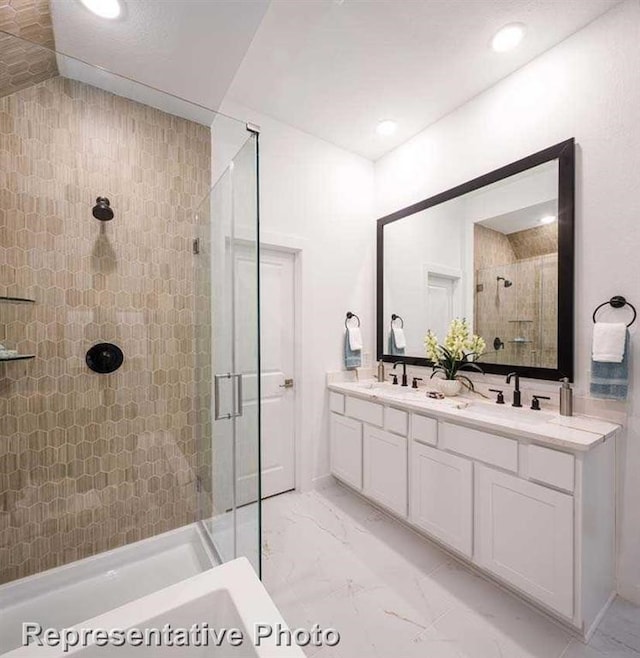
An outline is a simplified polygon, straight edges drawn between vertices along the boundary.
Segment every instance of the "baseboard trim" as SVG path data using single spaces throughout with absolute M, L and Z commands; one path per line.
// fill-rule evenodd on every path
M 598 614 L 589 628 L 585 630 L 584 635 L 584 642 L 587 643 L 589 642 L 593 634 L 599 625 L 613 601 L 617 595 L 615 591 L 612 591 L 607 601 L 602 608 Z
M 618 583 L 618 595 L 622 598 L 632 603 L 637 606 L 640 606 L 640 585 L 633 586 L 628 586 Z

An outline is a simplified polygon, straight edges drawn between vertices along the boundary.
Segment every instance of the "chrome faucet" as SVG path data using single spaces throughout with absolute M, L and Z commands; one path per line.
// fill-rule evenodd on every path
M 400 364 L 403 366 L 402 383 L 403 388 L 408 386 L 408 381 L 406 371 L 406 364 L 404 361 L 400 360 L 396 362 L 395 362 L 393 366 L 394 371 L 396 367 L 396 366 Z
M 512 407 L 522 407 L 521 398 L 520 384 L 520 380 L 519 375 L 515 372 L 507 374 L 506 383 L 509 384 L 512 378 L 515 378 L 515 386 L 513 394 L 513 400 Z

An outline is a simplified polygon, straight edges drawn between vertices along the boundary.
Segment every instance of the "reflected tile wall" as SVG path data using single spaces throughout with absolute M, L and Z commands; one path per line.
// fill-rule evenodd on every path
M 195 374 L 196 350 L 194 324 L 196 302 L 207 304 L 208 287 L 194 276 L 193 238 L 208 220 L 208 213 L 194 213 L 208 191 L 210 180 L 210 129 L 68 79 L 58 77 L 0 99 L 0 294 L 34 297 L 35 305 L 0 305 L 0 343 L 38 357 L 26 362 L 0 364 L 0 582 L 8 581 L 193 522 L 197 513 L 196 472 L 208 470 L 199 461 L 198 419 L 208 403 L 207 394 L 195 395 L 196 378 L 210 377 L 208 369 Z M 115 342 L 125 351 L 124 367 L 112 375 L 99 375 L 88 370 L 83 357 L 90 346 L 100 341 Z M 102 224 L 90 214 L 97 196 L 109 196 L 116 219 Z M 196 349 L 211 350 L 205 338 Z
M 553 368 L 557 367 L 557 297 L 558 291 L 557 224 L 546 225 L 506 235 L 476 224 L 474 228 L 474 255 L 476 267 L 475 323 L 475 330 L 486 340 L 488 352 L 484 358 L 486 362 Z M 504 348 L 494 353 L 492 344 L 496 336 L 504 342 Z M 500 275 L 512 281 L 513 285 L 507 288 L 496 279 Z

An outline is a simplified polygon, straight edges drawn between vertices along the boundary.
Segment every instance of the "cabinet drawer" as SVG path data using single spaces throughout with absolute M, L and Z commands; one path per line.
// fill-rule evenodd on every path
M 341 394 L 333 392 L 330 392 L 329 401 L 330 411 L 335 412 L 340 414 L 344 414 L 345 408 L 345 396 Z
M 518 472 L 518 441 L 461 426 L 448 423 L 440 422 L 438 430 L 440 448 L 453 452 L 465 455 L 477 460 L 491 464 L 507 470 Z
M 437 444 L 438 430 L 438 424 L 435 419 L 422 416 L 416 414 L 412 414 L 412 426 L 411 435 L 413 440 L 423 443 L 435 446 Z
M 523 461 L 523 476 L 570 492 L 574 490 L 575 459 L 573 455 L 536 445 L 525 445 L 520 448 L 526 452 Z
M 370 424 L 382 427 L 383 423 L 383 407 L 377 404 L 356 398 L 350 397 L 346 397 L 345 414 L 350 417 L 364 421 Z
M 385 410 L 385 429 L 389 431 L 406 437 L 408 433 L 408 416 L 407 412 L 387 407 Z

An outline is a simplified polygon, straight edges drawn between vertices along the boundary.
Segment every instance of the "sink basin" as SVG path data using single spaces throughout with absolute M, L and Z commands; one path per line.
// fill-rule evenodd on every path
M 548 422 L 554 418 L 555 414 L 542 411 L 536 411 L 526 408 L 516 408 L 506 405 L 476 403 L 468 407 L 469 412 L 488 419 L 492 418 L 524 423 L 531 424 L 539 424 Z
M 353 383 L 353 386 L 358 389 L 375 391 L 373 390 L 383 391 L 391 386 L 383 382 L 371 381 L 366 382 L 357 382 Z

